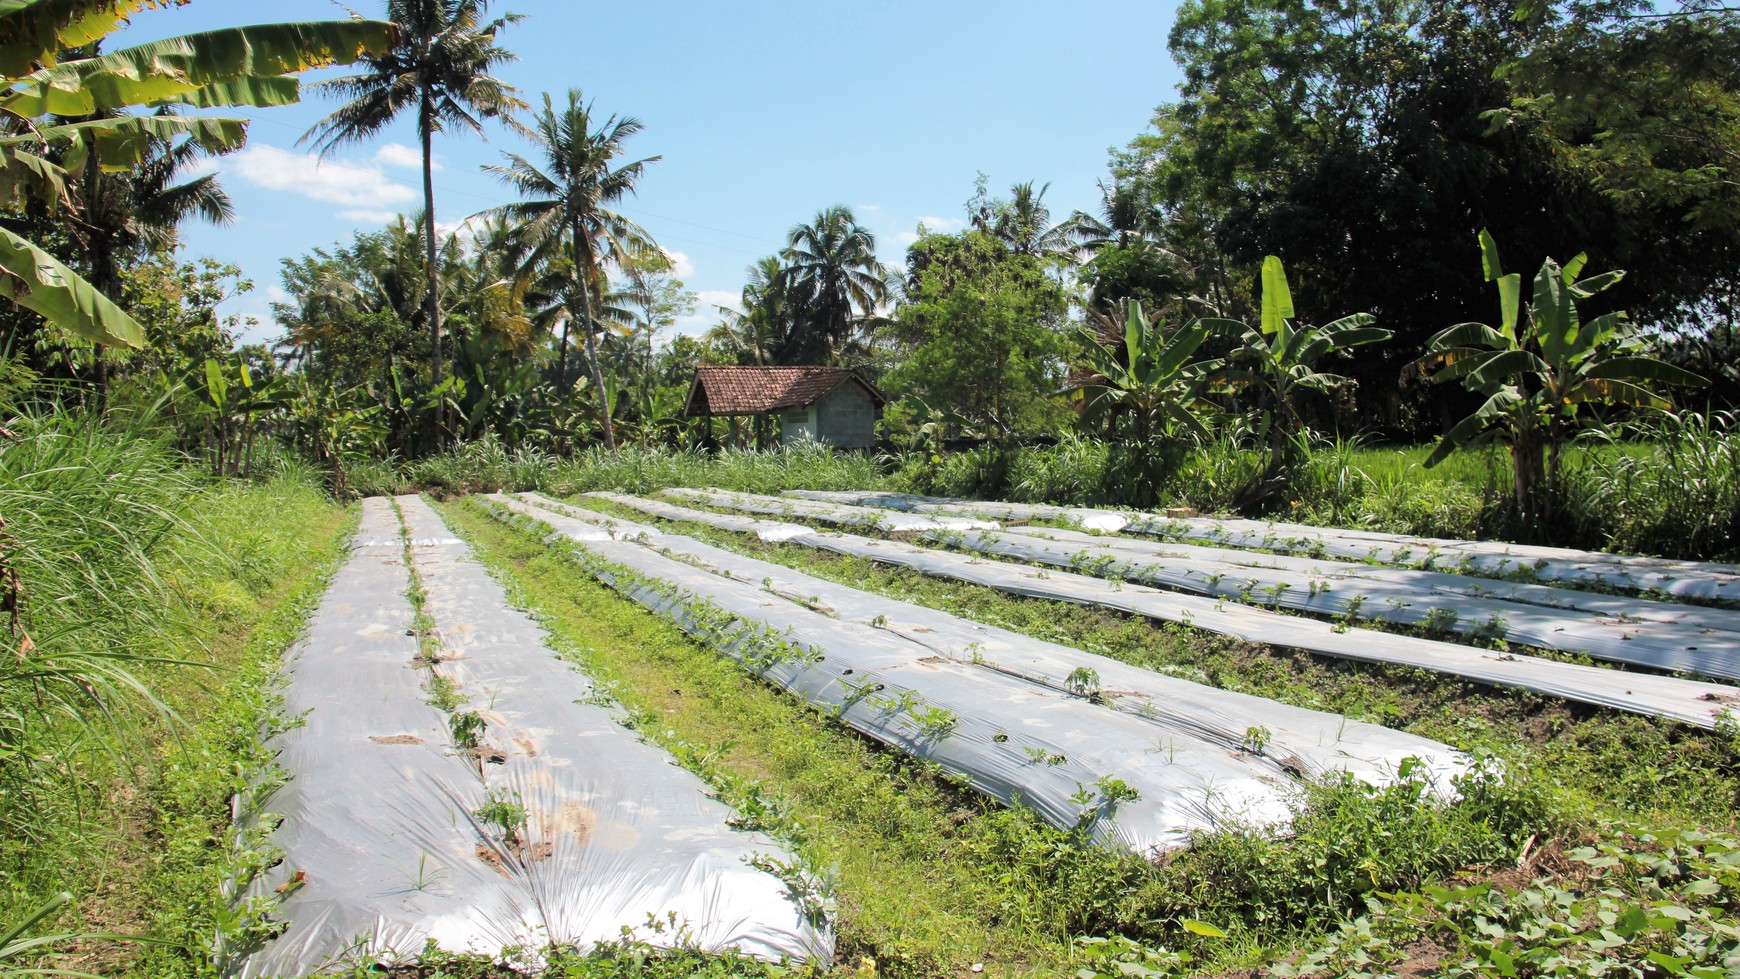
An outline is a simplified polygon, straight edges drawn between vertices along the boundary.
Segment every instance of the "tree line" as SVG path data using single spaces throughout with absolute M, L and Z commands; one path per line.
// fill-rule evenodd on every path
M 577 90 L 532 101 L 497 77 L 517 15 L 491 16 L 486 0 L 388 0 L 392 40 L 353 51 L 358 71 L 314 86 L 337 107 L 303 138 L 323 153 L 373 137 L 396 118 L 414 118 L 424 163 L 421 212 L 283 263 L 282 343 L 236 351 L 234 325 L 215 322 L 213 306 L 248 285 L 234 269 L 179 260 L 174 230 L 183 220 L 228 220 L 231 204 L 213 175 L 182 178 L 199 156 L 239 147 L 240 134 L 142 97 L 150 111 L 26 102 L 94 146 L 103 165 L 85 166 L 79 141 L 14 132 L 63 175 L 49 195 L 16 195 L 3 221 L 107 300 L 88 323 L 8 309 L 2 322 L 11 363 L 40 375 L 73 378 L 100 401 L 117 375 L 162 394 L 181 389 L 224 418 L 195 429 L 233 463 L 224 432 L 278 426 L 325 454 L 371 450 L 409 459 L 478 436 L 563 450 L 585 443 L 705 444 L 719 433 L 679 415 L 688 375 L 696 363 L 853 365 L 895 398 L 885 428 L 897 443 L 949 436 L 1013 442 L 1072 430 L 1117 439 L 1197 437 L 1226 420 L 1280 462 L 1298 432 L 1365 428 L 1409 440 L 1445 435 L 1492 400 L 1479 386 L 1428 383 L 1421 363 L 1449 325 L 1482 320 L 1493 275 L 1471 243 L 1482 230 L 1528 268 L 1587 252 L 1592 268 L 1629 270 L 1589 298 L 1591 319 L 1630 310 L 1627 327 L 1603 334 L 1601 358 L 1645 356 L 1712 382 L 1693 396 L 1708 407 L 1732 406 L 1740 394 L 1734 344 L 1740 226 L 1732 164 L 1740 128 L 1740 32 L 1733 7 L 1615 2 L 1449 4 L 1424 0 L 1190 0 L 1167 40 L 1185 80 L 1144 131 L 1111 157 L 1096 211 L 1054 215 L 1037 180 L 995 195 L 982 175 L 955 232 L 923 228 L 896 268 L 878 262 L 876 239 L 845 206 L 828 207 L 792 227 L 782 250 L 749 266 L 741 296 L 702 334 L 659 339 L 697 303 L 651 235 L 620 211 L 658 155 L 643 155 L 641 122 L 598 108 Z M 529 147 L 487 167 L 517 199 L 441 234 L 430 167 L 436 140 L 494 124 L 521 134 Z M 1329 338 L 1345 313 L 1385 339 L 1332 344 L 1289 366 L 1277 336 L 1257 328 L 1269 256 L 1292 272 L 1289 317 Z M 1201 356 L 1139 379 L 1184 343 Z M 93 134 L 139 130 L 123 157 Z M 311 436 L 292 423 L 335 417 L 349 426 Z M 35 157 L 12 155 L 14 189 L 25 188 Z M 1173 370 L 1210 361 L 1187 392 Z M 1617 418 L 1591 395 L 1579 410 Z M 1660 401 L 1609 397 L 1624 410 Z M 1146 325 L 1133 346 L 1128 325 L 1136 314 Z

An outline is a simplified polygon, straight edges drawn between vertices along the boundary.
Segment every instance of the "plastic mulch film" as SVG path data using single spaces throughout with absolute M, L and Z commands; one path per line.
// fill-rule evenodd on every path
M 1023 522 L 1037 519 L 1070 523 L 1091 530 L 1114 532 L 1125 529 L 1132 512 L 1051 505 L 969 500 L 879 491 L 829 491 L 787 490 L 781 494 L 786 498 L 831 503 L 880 507 L 910 513 L 975 516 L 1007 522 Z
M 832 937 L 820 915 L 825 899 L 811 879 L 794 870 L 782 878 L 761 867 L 796 867 L 796 856 L 762 834 L 732 828 L 733 810 L 712 797 L 703 781 L 621 725 L 586 676 L 555 658 L 544 633 L 527 615 L 509 608 L 505 592 L 419 497 L 398 500 L 413 542 L 413 561 L 425 593 L 424 612 L 434 621 L 442 642 L 435 669 L 467 701 L 454 712 L 453 730 L 468 729 L 490 813 L 484 821 L 492 845 L 472 856 L 527 894 L 546 941 L 585 947 L 674 914 L 679 930 L 645 937 L 655 943 L 678 940 L 711 952 L 732 948 L 760 957 L 831 960 Z
M 519 494 L 536 505 L 556 510 L 605 532 L 609 538 L 615 539 L 640 536 L 655 536 L 664 532 L 654 527 L 624 520 L 581 508 L 572 507 L 534 492 Z M 574 533 L 585 534 L 589 531 L 583 527 L 575 527 Z M 491 495 L 492 501 L 502 495 Z
M 598 560 L 587 561 L 592 573 L 746 664 L 754 672 L 868 735 L 968 779 L 976 789 L 1004 802 L 1027 804 L 1056 826 L 1087 826 L 1097 839 L 1152 853 L 1186 844 L 1193 833 L 1227 825 L 1280 825 L 1289 819 L 1299 788 L 1289 771 L 1303 765 L 1270 749 L 1273 732 L 1253 737 L 1265 724 L 1280 721 L 1286 709 L 1248 718 L 1235 746 L 1223 735 L 1179 721 L 1164 722 L 1165 704 L 1150 712 L 1116 710 L 1095 691 L 1067 689 L 1069 678 L 1058 681 L 1053 651 L 1034 646 L 998 660 L 1009 635 L 929 612 L 922 626 L 915 609 L 671 534 L 640 541 L 574 542 Z M 1441 782 L 1462 764 L 1445 745 L 1391 733 L 1425 764 L 1442 763 Z M 830 602 L 862 616 L 881 602 L 881 623 L 853 622 Z M 925 629 L 947 626 L 948 642 L 913 641 Z M 568 518 L 546 510 L 537 519 L 560 534 Z
M 1239 547 L 1326 556 L 1409 567 L 1439 568 L 1483 575 L 1506 575 L 1522 572 L 1537 580 L 1596 585 L 1703 599 L 1740 601 L 1740 565 L 1631 556 L 1564 548 L 1423 537 L 1265 521 L 1203 517 L 1173 517 L 1137 512 L 1000 503 L 879 493 L 842 493 L 791 491 L 786 494 L 800 499 L 884 506 L 907 512 L 994 516 L 1004 519 L 1070 520 L 1089 530 L 1122 531 Z
M 1620 671 L 1339 625 L 1212 599 L 1061 571 L 1048 571 L 893 541 L 819 532 L 785 540 L 994 588 L 1012 594 L 1099 606 L 1190 626 L 1242 639 L 1343 658 L 1411 667 L 1456 675 L 1486 684 L 1533 691 L 1573 701 L 1714 728 L 1725 713 L 1740 718 L 1740 691 L 1725 685 L 1651 674 Z M 721 514 L 684 508 L 657 501 L 609 494 L 611 500 L 663 518 L 724 526 Z
M 793 498 L 774 497 L 710 489 L 706 490 L 677 488 L 663 491 L 666 496 L 711 504 L 728 499 L 734 508 L 749 512 L 769 514 L 796 519 L 820 519 L 847 525 L 866 526 L 888 532 L 914 532 L 944 530 L 994 529 L 1000 525 L 996 521 L 974 517 L 939 515 L 921 516 L 896 511 L 859 508 L 852 512 L 839 512 L 829 504 Z
M 927 531 L 922 536 L 966 549 L 1214 596 L 1222 599 L 1338 616 L 1410 624 L 1576 653 L 1628 664 L 1740 680 L 1740 631 L 1731 631 L 1740 615 L 1731 611 L 1511 582 L 1494 583 L 1449 573 L 1373 567 L 1279 555 L 1260 555 L 1205 546 L 1161 543 L 1051 528 L 1028 528 L 999 531 Z M 766 505 L 759 499 L 745 503 L 735 494 L 712 494 L 705 498 L 716 505 L 735 509 Z M 837 522 L 858 519 L 860 506 L 809 502 L 810 507 L 834 507 Z
M 283 817 L 271 838 L 284 860 L 254 883 L 255 896 L 284 893 L 277 917 L 287 922 L 286 932 L 240 962 L 228 961 L 226 972 L 248 976 L 302 976 L 348 961 L 411 958 L 431 940 L 450 951 L 496 954 L 503 948 L 535 941 L 522 889 L 477 860 L 475 850 L 483 840 L 468 816 L 483 803 L 483 789 L 473 769 L 449 750 L 445 717 L 426 702 L 413 661 L 417 652 L 399 522 L 384 498 L 366 499 L 356 542 L 312 618 L 307 636 L 286 655 L 283 716 L 304 720 L 273 741 L 289 780 L 266 800 L 264 810 Z
M 1034 529 L 995 534 L 962 531 L 964 547 L 1198 592 L 1250 604 L 1265 604 L 1335 616 L 1389 621 L 1587 655 L 1610 661 L 1740 680 L 1740 633 L 1729 629 L 1734 612 L 1533 585 L 1500 583 L 1483 595 L 1466 576 L 1402 569 L 1381 570 L 1313 559 L 1273 556 L 1227 561 L 1223 549 L 1109 538 L 1062 530 Z M 1532 601 L 1504 597 L 1500 592 L 1528 593 Z
M 1142 716 L 1158 727 L 1238 752 L 1253 764 L 1271 764 L 1278 774 L 1347 771 L 1374 785 L 1391 781 L 1405 759 L 1415 758 L 1434 771 L 1451 774 L 1462 770 L 1461 758 L 1438 742 L 1329 713 L 1290 706 L 1267 698 L 1233 692 L 1158 673 L 1106 657 L 854 588 L 678 536 L 669 535 L 648 542 L 660 551 L 793 600 L 809 603 L 842 620 L 874 625 L 919 647 L 923 652 L 1012 675 L 1061 691 L 1087 695 L 1108 707 Z M 734 518 L 616 494 L 587 494 L 674 520 L 688 520 L 734 530 Z M 1267 730 L 1262 751 L 1251 751 L 1251 731 Z M 811 547 L 819 546 L 812 532 L 788 540 Z M 843 535 L 835 540 L 877 544 L 870 539 Z

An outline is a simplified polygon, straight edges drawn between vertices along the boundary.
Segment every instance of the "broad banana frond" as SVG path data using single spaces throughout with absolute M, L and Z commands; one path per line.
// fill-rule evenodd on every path
M 28 118 L 51 114 L 77 117 L 131 105 L 189 101 L 201 105 L 282 105 L 287 92 L 284 84 L 254 81 L 353 60 L 363 55 L 385 53 L 397 35 L 395 26 L 381 21 L 331 21 L 238 27 L 170 38 L 90 58 L 64 62 L 13 79 L 13 90 L 0 100 L 0 109 Z
M 170 6 L 169 0 L 0 0 L 0 72 L 9 77 L 21 76 L 44 66 L 53 66 L 62 51 L 83 46 L 106 36 L 118 28 L 128 16 L 147 8 Z
M 138 348 L 143 344 L 143 329 L 136 321 L 91 285 L 42 249 L 5 229 L 0 229 L 0 295 L 44 316 L 48 320 L 74 333 L 102 343 Z

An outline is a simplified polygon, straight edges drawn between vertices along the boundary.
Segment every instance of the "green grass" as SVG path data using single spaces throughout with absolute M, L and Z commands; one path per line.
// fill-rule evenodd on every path
M 381 495 L 422 490 L 441 496 L 497 491 L 537 491 L 561 494 L 600 490 L 642 493 L 673 486 L 711 486 L 756 492 L 775 492 L 791 488 L 841 490 L 877 487 L 885 476 L 875 456 L 817 446 L 765 450 L 728 449 L 715 453 L 687 450 L 625 446 L 614 454 L 594 446 L 562 458 L 536 449 L 509 449 L 489 438 L 453 448 L 446 453 L 402 464 L 375 460 L 351 465 L 351 487 L 362 495 Z
M 1162 446 L 1147 452 L 1073 436 L 1048 447 L 1003 449 L 983 447 L 935 459 L 914 453 L 899 461 L 887 487 L 934 495 L 1085 506 L 1191 507 L 1200 511 L 1429 536 L 1510 540 L 1708 560 L 1740 558 L 1740 427 L 1730 415 L 1687 415 L 1682 420 L 1665 416 L 1630 431 L 1631 441 L 1591 435 L 1565 449 L 1564 478 L 1554 517 L 1544 528 L 1521 525 L 1512 506 L 1510 456 L 1499 446 L 1460 451 L 1430 469 L 1424 465 L 1432 446 L 1367 446 L 1354 439 L 1317 440 L 1303 465 L 1259 507 L 1241 505 L 1264 468 L 1262 456 L 1237 440 L 1224 439 L 1199 446 Z
M 139 585 L 131 598 L 151 605 L 102 631 L 146 659 L 130 664 L 131 675 L 174 716 L 168 719 L 137 697 L 110 700 L 114 727 L 87 726 L 63 716 L 32 729 L 33 745 L 57 758 L 60 777 L 35 785 L 29 816 L 37 834 L 31 843 L 9 836 L 1 855 L 0 921 L 13 921 L 57 890 L 72 891 L 75 903 L 42 929 L 145 935 L 171 944 L 78 942 L 55 952 L 56 965 L 119 976 L 191 976 L 208 974 L 211 937 L 230 913 L 219 886 L 260 850 L 258 837 L 238 841 L 230 830 L 231 798 L 271 788 L 271 757 L 260 741 L 271 717 L 273 678 L 283 651 L 295 639 L 338 559 L 350 518 L 314 486 L 293 480 L 202 487 L 182 480 L 174 484 L 184 496 L 158 516 L 165 524 L 143 553 L 151 568 L 151 586 Z

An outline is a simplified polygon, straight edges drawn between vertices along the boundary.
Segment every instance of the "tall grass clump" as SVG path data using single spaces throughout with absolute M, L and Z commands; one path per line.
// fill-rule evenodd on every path
M 1730 412 L 1688 413 L 1663 413 L 1638 427 L 1636 441 L 1629 445 L 1602 438 L 1598 451 L 1585 451 L 1567 474 L 1560 507 L 1592 546 L 1671 557 L 1699 559 L 1740 559 L 1740 416 Z
M 156 702 L 135 671 L 162 655 L 151 651 L 151 638 L 160 632 L 163 583 L 154 554 L 163 537 L 179 526 L 177 511 L 200 484 L 146 415 L 114 412 L 104 420 L 90 413 L 66 410 L 15 415 L 6 425 L 14 438 L 0 445 L 0 515 L 7 519 L 3 544 L 13 612 L 0 630 L 0 835 L 23 844 L 39 835 L 34 789 L 44 780 L 65 777 L 68 751 L 79 741 L 108 744 L 130 732 L 125 703 Z
M 399 467 L 387 463 L 351 467 L 352 486 L 363 495 L 423 489 L 454 496 L 478 492 L 543 492 L 561 495 L 601 490 L 646 493 L 669 487 L 713 487 L 759 493 L 776 493 L 788 489 L 848 490 L 880 488 L 886 479 L 878 457 L 810 442 L 766 449 L 725 449 L 715 453 L 696 449 L 626 446 L 613 451 L 594 445 L 564 458 L 530 448 L 509 449 L 492 437 L 487 437 Z

